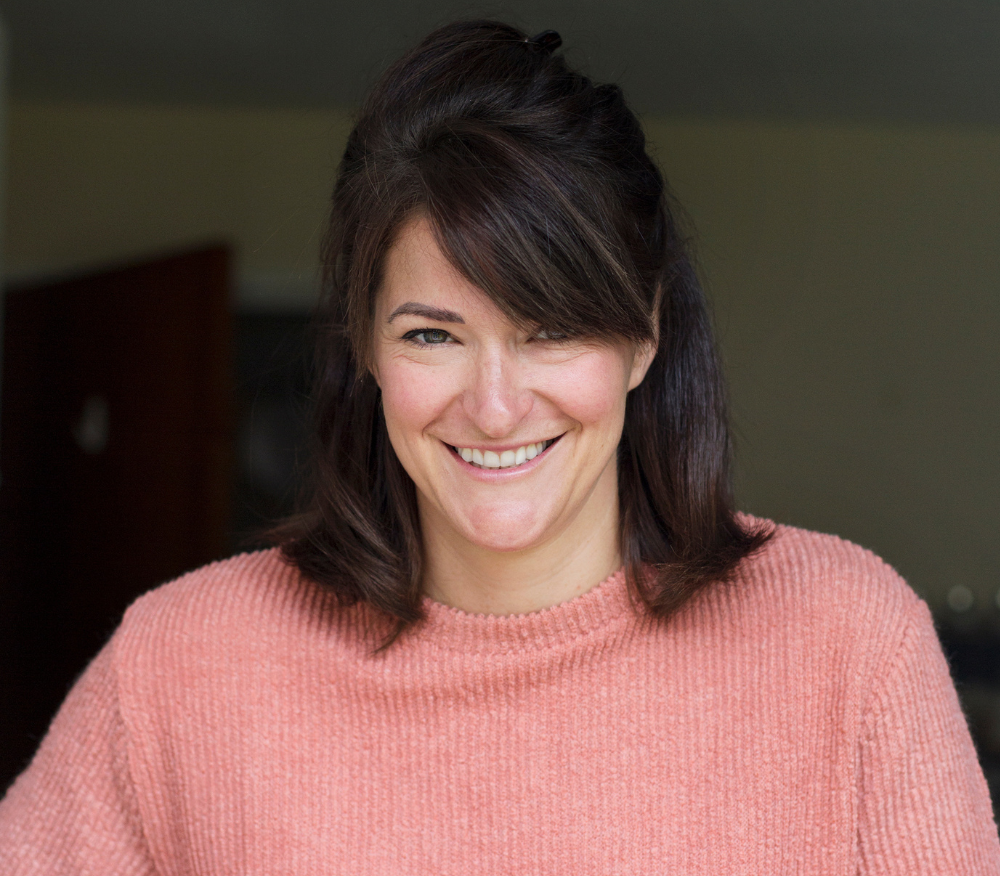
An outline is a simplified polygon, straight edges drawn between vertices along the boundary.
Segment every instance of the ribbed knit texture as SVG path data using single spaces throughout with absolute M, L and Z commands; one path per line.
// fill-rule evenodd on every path
M 427 600 L 428 620 L 380 656 L 371 656 L 364 607 L 343 608 L 268 551 L 208 566 L 142 597 L 74 688 L 31 765 L 0 805 L 0 869 L 5 874 L 379 874 L 675 874 L 716 876 L 792 874 L 999 874 L 1000 851 L 986 787 L 926 606 L 884 563 L 860 548 L 831 537 L 784 528 L 731 585 L 713 587 L 665 625 L 633 610 L 620 573 L 570 603 L 516 618 L 473 616 Z

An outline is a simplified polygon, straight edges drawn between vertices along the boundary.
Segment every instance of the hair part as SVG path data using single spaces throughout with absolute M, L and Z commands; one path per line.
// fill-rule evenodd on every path
M 656 617 L 667 618 L 705 586 L 729 578 L 741 560 L 766 542 L 771 532 L 739 522 L 733 508 L 725 390 L 705 301 L 685 241 L 678 230 L 662 175 L 648 155 L 641 126 L 616 85 L 595 84 L 509 24 L 472 20 L 441 27 L 387 70 L 372 90 L 350 135 L 334 188 L 329 228 L 323 244 L 325 305 L 318 333 L 313 470 L 300 513 L 273 532 L 287 559 L 312 579 L 331 588 L 346 603 L 367 602 L 394 622 L 383 648 L 421 617 L 422 546 L 414 486 L 391 447 L 382 413 L 380 391 L 371 374 L 375 308 L 387 253 L 406 221 L 426 215 L 444 255 L 515 324 L 541 326 L 567 334 L 658 345 L 644 381 L 629 393 L 618 456 L 621 553 L 632 595 Z

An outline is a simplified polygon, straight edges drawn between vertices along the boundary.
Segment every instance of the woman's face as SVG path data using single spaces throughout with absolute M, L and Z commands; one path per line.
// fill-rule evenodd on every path
M 617 506 L 616 450 L 622 431 L 627 391 L 640 383 L 654 351 L 637 354 L 632 346 L 593 339 L 567 341 L 514 327 L 483 293 L 462 276 L 440 251 L 427 220 L 419 217 L 405 225 L 387 256 L 384 281 L 377 304 L 374 355 L 375 376 L 381 388 L 385 420 L 393 449 L 416 485 L 423 535 L 467 542 L 491 551 L 525 551 L 574 531 L 583 536 Z

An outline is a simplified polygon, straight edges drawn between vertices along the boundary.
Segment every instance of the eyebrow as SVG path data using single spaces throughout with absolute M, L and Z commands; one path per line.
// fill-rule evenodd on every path
M 464 324 L 464 319 L 456 312 L 436 307 L 415 302 L 407 302 L 396 308 L 388 318 L 387 322 L 391 323 L 398 315 L 413 315 L 436 321 L 443 322 Z

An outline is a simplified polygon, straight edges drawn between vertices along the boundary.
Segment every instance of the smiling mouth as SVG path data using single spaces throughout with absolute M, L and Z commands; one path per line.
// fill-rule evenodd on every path
M 558 440 L 559 437 L 521 446 L 515 449 L 498 452 L 476 448 L 465 448 L 450 446 L 452 450 L 466 462 L 475 467 L 489 470 L 519 467 L 542 453 Z

